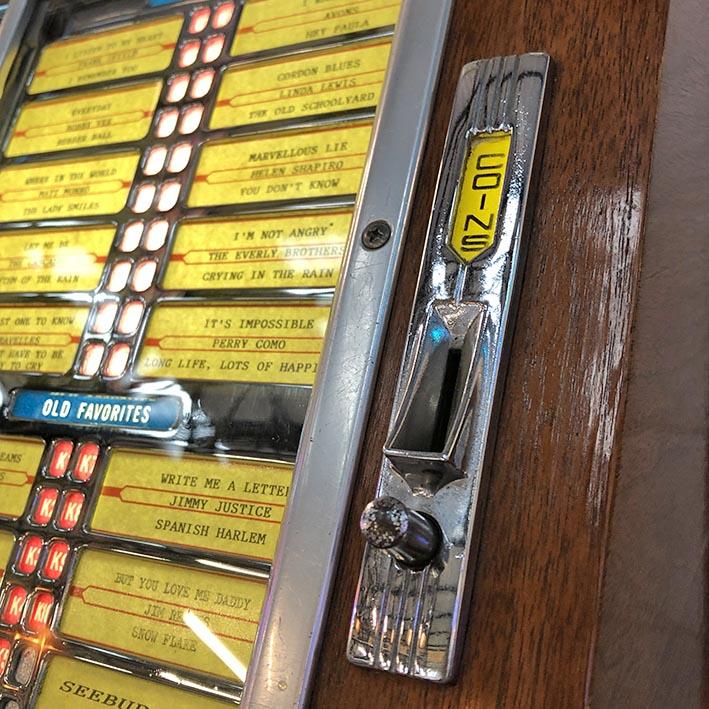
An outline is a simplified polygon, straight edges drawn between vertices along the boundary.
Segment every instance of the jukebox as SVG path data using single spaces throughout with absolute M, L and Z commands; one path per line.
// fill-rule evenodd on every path
M 582 620 L 597 604 L 607 517 L 615 421 L 620 409 L 619 371 L 634 291 L 641 221 L 634 213 L 648 180 L 650 142 L 664 17 L 661 7 L 646 14 L 634 3 L 552 3 L 535 11 L 514 0 L 499 6 L 448 0 L 12 0 L 0 13 L 0 708 L 102 707 L 129 709 L 326 706 L 580 706 L 596 626 Z M 608 284 L 594 269 L 604 259 L 632 274 Z M 593 22 L 601 53 L 577 43 L 584 22 Z M 639 120 L 613 131 L 594 124 L 618 126 L 621 95 Z M 588 208 L 605 184 L 613 207 L 600 214 Z M 570 461 L 583 470 L 577 489 L 559 471 Z M 561 513 L 539 490 L 561 484 Z M 643 36 L 631 52 L 624 31 L 639 21 Z M 560 578 L 542 570 L 550 555 L 559 558 Z M 588 59 L 585 82 L 569 75 Z M 604 360 L 603 347 L 613 341 L 616 360 Z M 607 243 L 583 240 L 595 230 Z

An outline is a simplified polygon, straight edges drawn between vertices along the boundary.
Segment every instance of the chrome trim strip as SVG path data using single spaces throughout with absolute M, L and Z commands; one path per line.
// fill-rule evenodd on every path
M 426 564 L 402 563 L 402 550 L 381 536 L 392 524 L 384 515 L 381 530 L 363 516 L 362 529 L 369 543 L 365 550 L 347 647 L 348 659 L 357 665 L 437 682 L 449 682 L 454 678 L 462 651 L 467 610 L 470 602 L 488 468 L 491 461 L 517 302 L 529 243 L 526 226 L 544 100 L 548 84 L 549 57 L 539 52 L 472 62 L 463 68 L 451 116 L 407 340 L 382 461 L 375 508 L 403 510 L 408 517 L 426 516 L 438 529 L 438 554 L 432 558 L 409 556 Z M 495 241 L 483 246 L 467 240 L 486 238 L 484 218 L 496 212 L 496 227 L 487 222 Z M 456 249 L 454 245 L 458 210 L 466 217 Z M 485 201 L 492 189 L 501 189 L 498 205 L 485 207 Z M 472 164 L 477 172 L 472 179 L 468 170 Z
M 35 4 L 35 0 L 11 0 L 0 24 L 0 97 L 2 97 L 11 66 L 30 18 L 31 12 Z
M 355 209 L 350 245 L 339 284 L 321 361 L 321 366 L 306 420 L 296 463 L 295 479 L 275 558 L 273 573 L 244 693 L 243 704 L 249 708 L 300 707 L 307 702 L 311 677 L 315 666 L 337 562 L 351 490 L 372 395 L 402 249 L 402 242 L 428 127 L 453 0 L 404 0 L 392 53 L 389 71 L 374 129 L 369 161 L 365 171 L 365 184 Z M 391 239 L 379 250 L 365 250 L 358 237 L 372 220 L 385 220 L 394 228 Z

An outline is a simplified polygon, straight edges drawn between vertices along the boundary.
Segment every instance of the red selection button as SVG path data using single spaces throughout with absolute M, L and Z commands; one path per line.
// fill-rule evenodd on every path
M 54 444 L 50 461 L 48 468 L 48 474 L 50 477 L 59 478 L 64 476 L 68 470 L 69 464 L 73 450 L 73 442 L 69 440 L 57 440 Z
M 7 667 L 9 660 L 12 646 L 10 641 L 5 638 L 0 638 L 0 676 L 4 673 Z
M 67 531 L 75 528 L 79 520 L 85 498 L 83 493 L 76 491 L 72 491 L 65 495 L 59 515 L 57 523 L 57 527 Z
M 58 499 L 59 491 L 55 488 L 42 488 L 38 493 L 34 510 L 31 516 L 32 521 L 37 525 L 46 526 L 51 519 Z
M 43 544 L 42 538 L 35 535 L 31 535 L 24 540 L 19 558 L 16 565 L 19 573 L 28 575 L 33 573 L 37 567 Z
M 83 482 L 87 481 L 92 477 L 96 464 L 99 453 L 99 446 L 95 443 L 90 442 L 81 444 L 78 454 L 77 459 L 72 475 L 75 480 Z
M 52 617 L 52 612 L 54 605 L 54 600 L 52 595 L 47 592 L 39 592 L 33 598 L 30 605 L 30 610 L 26 622 L 27 630 L 38 633 L 46 629 L 50 622 Z
M 55 540 L 49 545 L 49 549 L 42 569 L 42 576 L 47 579 L 53 581 L 57 580 L 62 576 L 66 563 L 69 551 L 69 545 L 62 540 Z
M 7 592 L 1 616 L 2 622 L 8 625 L 16 625 L 19 621 L 22 615 L 22 611 L 27 597 L 27 592 L 23 587 L 17 586 L 11 586 Z

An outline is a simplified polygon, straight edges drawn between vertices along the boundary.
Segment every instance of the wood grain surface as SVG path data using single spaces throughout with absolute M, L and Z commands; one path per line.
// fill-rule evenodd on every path
M 544 0 L 457 1 L 414 213 L 353 504 L 311 703 L 321 708 L 438 707 L 580 707 L 586 702 L 598 619 L 604 555 L 622 417 L 634 303 L 667 7 L 667 0 Z M 439 686 L 353 667 L 345 659 L 346 636 L 363 547 L 357 528 L 359 513 L 373 494 L 434 185 L 456 80 L 462 65 L 476 58 L 541 50 L 553 56 L 555 74 L 527 266 L 492 472 L 466 641 L 458 683 Z
M 634 325 L 629 385 L 602 600 L 602 608 L 591 695 L 593 708 L 689 709 L 709 706 L 707 654 L 707 588 L 709 584 L 707 506 L 707 454 L 709 450 L 709 249 L 709 122 L 709 92 L 697 88 L 709 86 L 709 67 L 703 57 L 709 38 L 709 17 L 705 0 L 673 0 L 670 8 L 654 146 L 639 292 Z

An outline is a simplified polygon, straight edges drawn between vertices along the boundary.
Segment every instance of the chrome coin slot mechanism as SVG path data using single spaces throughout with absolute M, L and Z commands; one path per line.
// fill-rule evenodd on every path
M 485 474 L 493 454 L 496 419 L 528 239 L 525 226 L 550 58 L 541 53 L 477 61 L 464 66 L 456 93 L 388 435 L 384 450 L 376 499 L 365 508 L 359 525 L 367 542 L 353 614 L 347 653 L 355 664 L 442 683 L 454 678 L 463 639 L 460 632 L 470 599 L 479 523 L 485 487 Z

